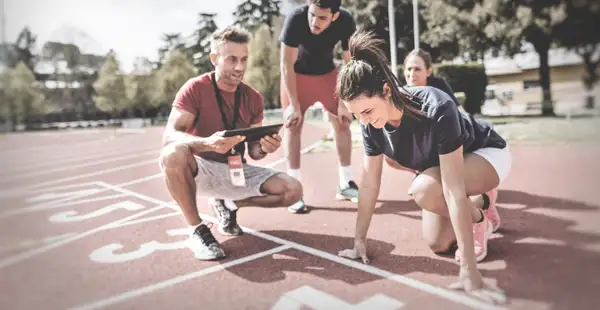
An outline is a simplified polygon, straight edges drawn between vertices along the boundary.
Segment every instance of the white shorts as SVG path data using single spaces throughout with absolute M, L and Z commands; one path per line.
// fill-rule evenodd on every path
M 511 169 L 512 163 L 512 156 L 509 149 L 508 145 L 502 149 L 490 147 L 479 149 L 473 152 L 473 153 L 481 156 L 487 160 L 494 168 L 499 178 L 501 184 L 507 177 Z

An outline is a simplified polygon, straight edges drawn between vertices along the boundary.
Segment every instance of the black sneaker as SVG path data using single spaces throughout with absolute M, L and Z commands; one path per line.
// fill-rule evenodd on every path
M 243 231 L 237 223 L 237 210 L 233 211 L 229 210 L 225 205 L 224 200 L 220 199 L 210 199 L 209 202 L 213 210 L 215 216 L 219 224 L 218 227 L 220 233 L 224 235 L 234 236 L 238 236 L 243 235 Z
M 192 250 L 195 254 L 196 258 L 202 260 L 213 260 L 217 259 L 224 258 L 226 255 L 224 251 L 220 246 L 219 242 L 215 238 L 210 229 L 210 228 L 203 224 L 195 229 L 189 240 L 190 246 Z

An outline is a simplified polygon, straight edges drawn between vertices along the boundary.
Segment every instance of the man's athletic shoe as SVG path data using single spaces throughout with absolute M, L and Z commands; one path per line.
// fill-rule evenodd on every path
M 291 213 L 306 213 L 308 210 L 302 197 L 299 201 L 293 204 L 288 207 L 288 211 Z
M 336 195 L 336 199 L 339 200 L 349 200 L 355 203 L 358 203 L 358 187 L 354 181 L 350 181 L 346 187 L 342 188 L 339 185 L 338 187 Z
M 493 228 L 493 232 L 496 232 L 500 226 L 501 220 L 498 210 L 496 206 L 496 203 L 498 192 L 497 188 L 488 192 L 483 195 L 484 201 L 484 207 L 485 205 L 485 200 L 487 200 L 487 208 L 482 210 L 491 223 Z
M 209 227 L 204 224 L 200 224 L 194 231 L 190 236 L 188 241 L 190 247 L 195 254 L 196 258 L 202 260 L 213 260 L 223 258 L 226 256 L 224 250 L 220 246 L 219 242 L 216 240 Z
M 491 223 L 483 213 L 483 221 L 478 223 L 473 224 L 474 245 L 476 260 L 477 262 L 481 262 L 487 256 L 488 242 L 489 237 L 492 233 L 493 228 Z M 458 248 L 455 253 L 455 259 L 460 262 L 460 253 Z
M 219 232 L 224 235 L 233 236 L 238 236 L 243 234 L 243 230 L 239 226 L 237 223 L 237 210 L 233 211 L 228 209 L 225 205 L 224 200 L 211 198 L 209 201 L 210 206 L 211 206 L 215 216 L 217 219 Z

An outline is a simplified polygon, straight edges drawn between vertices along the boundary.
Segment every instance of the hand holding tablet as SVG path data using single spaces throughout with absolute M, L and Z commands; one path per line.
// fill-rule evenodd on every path
M 245 136 L 245 141 L 249 142 L 253 142 L 260 141 L 263 137 L 270 136 L 278 134 L 280 130 L 284 124 L 282 122 L 278 124 L 268 125 L 264 126 L 229 130 L 224 131 L 223 136 L 224 137 L 241 136 Z

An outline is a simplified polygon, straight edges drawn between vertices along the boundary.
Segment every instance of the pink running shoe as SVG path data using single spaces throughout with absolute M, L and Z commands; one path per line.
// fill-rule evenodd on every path
M 476 260 L 477 262 L 481 262 L 487 255 L 487 246 L 489 237 L 492 233 L 493 228 L 491 223 L 484 214 L 484 219 L 482 222 L 473 224 L 474 243 Z M 460 261 L 460 253 L 458 248 L 455 253 L 455 260 Z
M 496 188 L 492 190 L 486 193 L 486 194 L 489 198 L 489 206 L 487 210 L 483 210 L 484 213 L 491 223 L 493 228 L 492 232 L 496 232 L 500 226 L 501 222 L 501 219 L 498 210 L 496 206 L 496 202 L 498 194 L 498 189 Z

